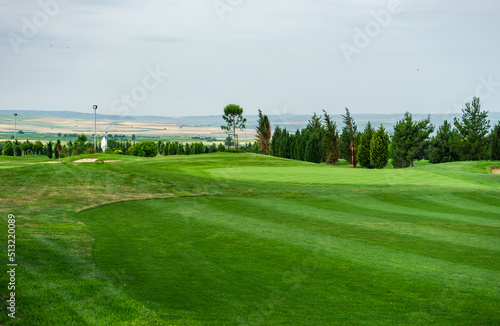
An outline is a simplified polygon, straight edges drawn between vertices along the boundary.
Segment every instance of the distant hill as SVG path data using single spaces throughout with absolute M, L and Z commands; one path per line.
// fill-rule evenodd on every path
M 203 127 L 218 127 L 225 124 L 221 115 L 199 116 L 172 117 L 156 116 L 135 116 L 105 115 L 97 113 L 98 120 L 106 120 L 125 121 L 143 123 L 151 123 L 171 125 Z M 74 118 L 72 119 L 94 119 L 94 112 L 86 113 L 70 111 L 47 111 L 25 110 L 0 110 L 0 115 L 4 121 L 15 112 L 22 116 L 45 117 Z M 404 114 L 356 114 L 351 112 L 358 127 L 358 130 L 362 131 L 369 120 L 374 128 L 382 124 L 391 133 L 397 121 L 402 119 Z M 290 131 L 305 128 L 312 115 L 279 114 L 281 115 L 268 115 L 273 129 L 278 125 Z M 458 114 L 431 114 L 431 122 L 436 126 L 441 125 L 445 119 L 452 122 L 454 117 L 462 116 Z M 255 129 L 258 115 L 244 115 L 247 119 L 247 129 Z M 489 112 L 489 118 L 493 127 L 500 119 L 500 112 Z M 340 130 L 342 126 L 342 120 L 341 115 L 331 115 Z M 428 114 L 413 114 L 414 119 L 420 120 L 426 118 Z

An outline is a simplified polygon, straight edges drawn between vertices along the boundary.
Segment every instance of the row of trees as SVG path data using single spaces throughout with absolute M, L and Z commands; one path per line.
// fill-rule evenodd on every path
M 365 168 L 384 168 L 390 162 L 394 168 L 402 168 L 413 166 L 414 161 L 428 158 L 431 163 L 493 159 L 500 160 L 500 123 L 496 125 L 490 134 L 490 122 L 487 118 L 489 112 L 481 110 L 480 98 L 474 98 L 472 102 L 466 104 L 463 110 L 461 119 L 454 118 L 453 126 L 446 120 L 434 136 L 430 137 L 435 128 L 430 122 L 430 116 L 420 121 L 416 121 L 408 111 L 396 124 L 391 138 L 382 124 L 376 131 L 369 121 L 363 132 L 358 132 L 356 124 L 348 109 L 342 117 L 343 126 L 340 135 L 335 123 L 325 111 L 323 117 L 314 114 L 306 128 L 292 133 L 277 126 L 271 136 L 271 127 L 268 117 L 259 110 L 256 132 L 257 143 L 265 154 L 270 154 L 274 156 L 319 163 L 335 164 L 341 157 L 354 166 L 359 164 Z
M 386 166 L 388 159 L 389 137 L 383 126 L 375 131 L 369 122 L 364 133 L 358 133 L 356 124 L 347 107 L 346 112 L 342 117 L 343 123 L 342 134 L 338 131 L 336 123 L 325 110 L 323 116 L 319 116 L 315 113 L 308 123 L 307 127 L 292 134 L 277 126 L 270 142 L 270 153 L 274 156 L 318 163 L 336 164 L 342 158 L 346 159 L 348 163 L 355 166 L 360 163 L 363 167 L 372 168 L 382 168 Z M 263 128 L 260 121 L 266 121 L 263 114 L 258 123 L 256 137 L 259 141 L 259 145 L 266 142 L 261 140 L 268 135 L 261 131 L 269 128 Z
M 179 142 L 164 142 L 160 140 L 156 143 L 150 140 L 146 141 L 138 142 L 128 150 L 127 154 L 136 156 L 153 157 L 159 154 L 164 156 L 173 155 L 192 155 L 212 153 L 218 152 L 233 151 L 250 152 L 261 153 L 260 147 L 255 143 L 248 143 L 246 146 L 242 147 L 238 150 L 232 149 L 228 149 L 221 143 L 217 144 L 213 143 L 210 145 L 205 145 L 201 142 L 187 143 L 183 144 Z M 113 150 L 108 148 L 105 152 L 113 152 Z

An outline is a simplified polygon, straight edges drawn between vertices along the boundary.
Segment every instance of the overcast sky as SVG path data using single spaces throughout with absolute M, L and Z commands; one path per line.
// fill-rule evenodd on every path
M 332 114 L 342 113 L 347 106 L 353 114 L 370 113 L 457 113 L 466 99 L 480 95 L 484 110 L 500 112 L 500 2 L 492 0 L 467 1 L 463 0 L 351 0 L 347 1 L 313 0 L 102 0 L 42 0 L 38 1 L 0 0 L 0 110 L 63 110 L 91 112 L 94 104 L 99 106 L 98 113 L 115 114 L 176 116 L 197 115 L 220 115 L 226 104 L 235 103 L 243 107 L 246 114 L 256 114 L 259 108 L 268 114 L 290 113 L 311 114 L 325 109 Z

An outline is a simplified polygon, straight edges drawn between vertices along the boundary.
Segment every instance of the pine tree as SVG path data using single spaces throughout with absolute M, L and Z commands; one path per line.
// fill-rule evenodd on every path
M 406 112 L 403 119 L 397 122 L 397 123 L 394 127 L 394 134 L 392 139 L 391 152 L 391 157 L 393 168 L 405 168 L 413 165 L 413 160 L 423 158 L 425 150 L 428 144 L 428 136 L 434 129 L 433 125 L 430 122 L 430 115 L 428 118 L 421 121 L 414 121 L 411 113 Z
M 446 119 L 441 127 L 439 127 L 436 135 L 430 141 L 428 158 L 430 163 L 438 163 L 451 162 L 459 160 L 459 155 L 456 151 L 458 136 L 457 132 L 453 130 L 451 125 Z
M 371 125 L 369 120 L 363 132 L 359 137 L 359 141 L 357 149 L 357 157 L 359 162 L 362 167 L 371 169 L 375 167 L 372 166 L 370 157 L 371 155 L 371 144 L 372 138 L 375 133 L 375 131 Z
M 481 111 L 480 98 L 474 97 L 472 103 L 466 103 L 464 109 L 462 109 L 463 116 L 460 122 L 456 117 L 454 120 L 454 124 L 461 136 L 460 155 L 460 160 L 483 160 L 487 158 L 488 154 L 488 145 L 486 137 L 490 128 L 490 121 L 487 119 L 488 111 Z
M 387 165 L 389 158 L 389 137 L 382 124 L 377 130 L 377 131 L 373 133 L 372 138 L 370 142 L 370 164 L 373 168 L 382 169 Z

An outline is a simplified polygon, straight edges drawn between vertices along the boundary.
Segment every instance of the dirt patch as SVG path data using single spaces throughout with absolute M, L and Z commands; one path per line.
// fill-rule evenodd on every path
M 494 169 L 492 169 L 492 174 L 500 174 L 500 169 L 498 168 Z
M 57 161 L 48 161 L 46 162 L 40 162 L 43 164 L 57 164 L 62 162 Z

